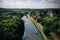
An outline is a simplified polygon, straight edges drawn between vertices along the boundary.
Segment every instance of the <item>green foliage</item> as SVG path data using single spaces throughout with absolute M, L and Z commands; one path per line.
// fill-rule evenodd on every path
M 39 22 L 44 26 L 43 30 L 46 35 L 49 35 L 50 33 L 51 32 L 55 32 L 58 36 L 59 34 L 59 32 L 57 31 L 59 28 L 59 23 L 60 21 L 56 19 L 59 19 L 57 17 L 53 19 L 51 18 L 44 18 Z
M 48 26 L 48 27 L 53 24 L 52 20 L 49 18 L 44 18 L 41 20 L 41 24 L 44 26 Z
M 52 40 L 50 35 L 50 31 L 51 32 L 55 33 L 60 39 L 60 9 L 52 9 L 53 13 L 53 17 L 50 17 L 48 13 L 47 13 L 49 10 L 50 9 L 46 10 L 43 9 L 38 11 L 33 11 L 30 13 L 30 17 L 31 16 L 35 19 L 37 19 L 37 22 L 42 24 L 44 27 L 43 28 L 43 32 L 48 36 L 50 36 L 49 39 Z
M 43 31 L 48 37 L 50 32 L 50 31 L 48 27 L 46 26 L 44 26 Z
M 3 14 L 5 15 L 0 15 L 0 40 L 21 40 L 24 34 L 24 21 L 22 20 L 21 19 L 19 16 L 15 15 L 7 15 Z

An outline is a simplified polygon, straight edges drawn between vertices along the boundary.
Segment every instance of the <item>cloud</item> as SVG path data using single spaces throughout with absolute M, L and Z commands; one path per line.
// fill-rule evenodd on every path
M 24 1 L 18 0 L 20 1 L 16 0 L 18 1 L 14 0 L 14 2 L 9 2 L 6 0 L 5 1 L 0 3 L 0 8 L 60 8 L 60 4 L 57 4 L 49 3 L 44 0 L 38 2 L 30 1 L 32 0 Z M 12 1 L 13 0 L 11 0 L 11 1 Z

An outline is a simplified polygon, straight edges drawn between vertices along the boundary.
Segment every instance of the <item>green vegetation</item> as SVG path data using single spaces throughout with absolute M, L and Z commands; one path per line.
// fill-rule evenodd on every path
M 35 9 L 37 10 L 33 9 L 29 11 L 31 12 L 27 11 L 30 9 L 27 10 L 26 8 L 25 10 L 21 9 L 22 10 L 18 9 L 20 10 L 16 9 L 12 10 L 13 9 L 0 9 L 0 40 L 21 40 L 24 34 L 24 21 L 21 19 L 24 15 L 28 17 L 27 15 L 29 12 L 29 15 L 33 18 L 39 23 L 40 23 L 45 27 L 41 27 L 44 29 L 40 31 L 44 32 L 42 33 L 44 34 L 45 32 L 45 34 L 48 38 L 48 40 L 53 40 L 54 38 L 55 37 L 51 37 L 56 35 L 56 37 L 60 38 L 60 9 Z M 53 35 L 53 34 L 54 34 L 55 35 Z
M 59 25 L 60 19 L 57 17 L 53 18 L 55 17 L 51 18 L 47 17 L 49 18 L 43 18 L 40 23 L 45 27 L 43 27 L 43 31 L 47 36 L 51 36 L 50 32 L 51 33 L 52 32 L 56 35 L 58 36 L 58 34 L 60 38 L 60 33 L 59 35 L 60 31 L 59 28 L 60 30 L 60 23 Z
M 55 36 L 56 34 L 56 37 L 60 38 L 60 16 L 59 12 L 60 14 L 59 10 L 53 10 L 53 14 L 54 12 L 53 17 L 50 17 L 50 14 L 47 13 L 48 9 L 46 12 L 45 10 L 41 11 L 35 11 L 37 10 L 33 11 L 30 13 L 30 17 L 31 15 L 37 22 L 42 24 L 44 27 L 43 26 L 43 31 L 46 35 L 48 38 L 48 40 L 53 40 L 52 34 L 51 34 L 52 32 Z
M 20 18 L 22 18 L 24 14 L 22 13 L 15 13 L 11 12 L 13 13 L 1 13 L 0 16 L 0 40 L 22 40 L 23 34 L 24 36 L 24 21 Z

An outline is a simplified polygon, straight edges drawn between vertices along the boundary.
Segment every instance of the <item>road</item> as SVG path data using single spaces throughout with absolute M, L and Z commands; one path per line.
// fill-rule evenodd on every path
M 23 40 L 42 40 L 42 35 L 41 34 L 34 25 L 25 15 L 22 19 L 25 21 L 25 30 L 24 35 L 22 39 Z

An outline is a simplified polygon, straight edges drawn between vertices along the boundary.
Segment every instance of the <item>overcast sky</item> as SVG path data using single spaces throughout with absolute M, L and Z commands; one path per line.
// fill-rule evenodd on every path
M 0 8 L 60 8 L 60 0 L 0 0 Z

